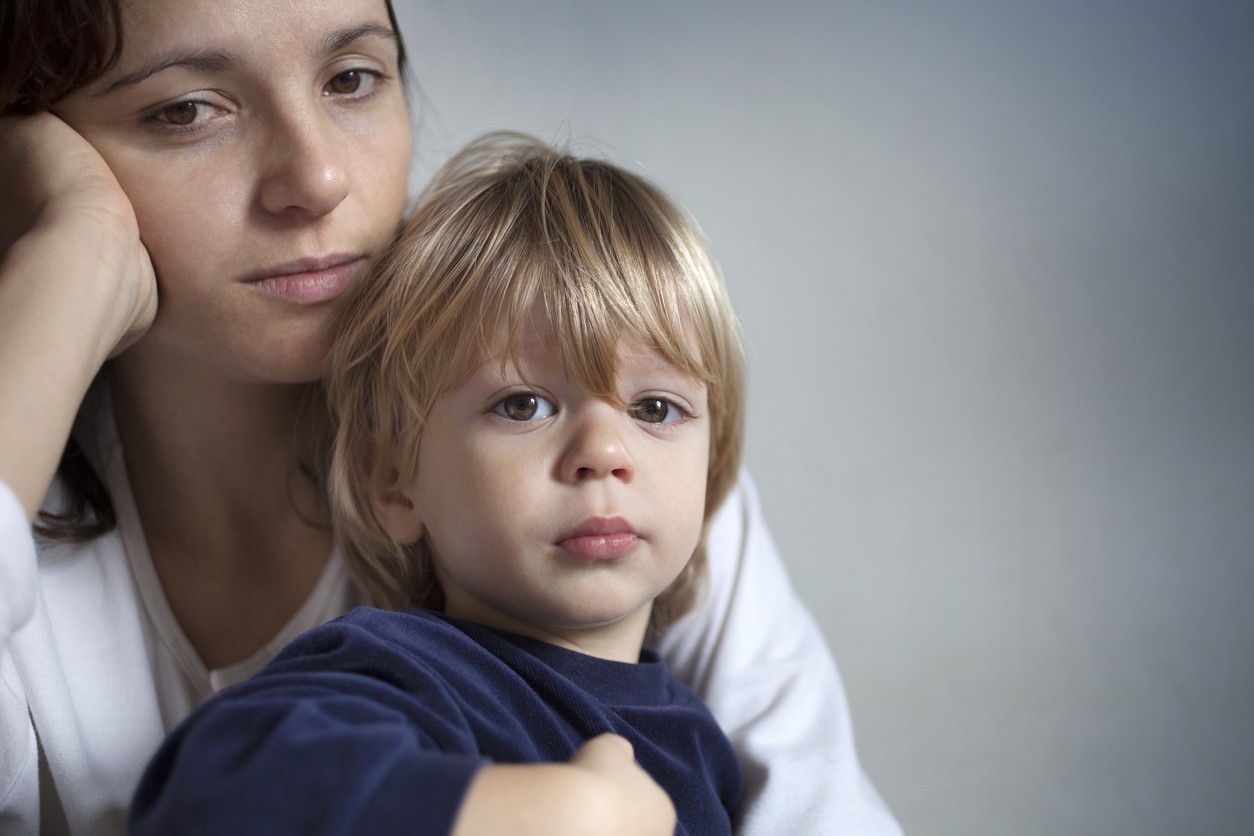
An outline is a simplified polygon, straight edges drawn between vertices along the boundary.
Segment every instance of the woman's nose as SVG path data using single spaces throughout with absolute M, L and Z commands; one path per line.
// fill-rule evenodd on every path
M 335 139 L 336 127 L 318 114 L 296 114 L 280 121 L 267 140 L 270 146 L 265 153 L 270 162 L 260 186 L 260 203 L 267 212 L 276 215 L 298 214 L 317 217 L 331 213 L 345 198 L 350 190 L 348 173 Z

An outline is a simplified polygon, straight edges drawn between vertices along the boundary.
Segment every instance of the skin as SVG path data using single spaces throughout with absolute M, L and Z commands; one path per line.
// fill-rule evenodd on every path
M 201 1 L 187 4 L 137 3 L 125 7 L 126 49 L 110 73 L 58 104 L 59 115 L 98 151 L 129 200 L 155 271 L 160 303 L 150 330 L 114 363 L 115 412 L 149 548 L 173 610 L 206 665 L 217 668 L 249 657 L 286 623 L 319 577 L 331 547 L 327 531 L 308 522 L 324 517 L 314 485 L 296 475 L 314 456 L 312 428 L 300 421 L 310 402 L 306 382 L 316 379 L 329 345 L 335 301 L 388 241 L 403 210 L 410 145 L 408 118 L 385 4 L 377 1 L 269 3 Z M 303 278 L 273 278 L 293 270 L 304 270 Z
M 0 444 L 0 474 L 24 506 L 29 519 L 34 519 L 49 485 L 82 398 L 103 362 L 114 352 L 137 339 L 151 323 L 157 307 L 156 289 L 151 262 L 139 239 L 139 229 L 129 202 L 99 154 L 64 122 L 46 113 L 26 119 L 0 119 L 0 190 L 7 198 L 0 202 L 0 439 L 22 439 L 22 443 Z
M 437 400 L 424 426 L 414 479 L 398 494 L 381 494 L 381 516 L 393 535 L 408 543 L 426 537 L 445 596 L 447 614 L 529 636 L 600 657 L 630 663 L 638 660 L 653 599 L 669 586 L 691 557 L 701 536 L 710 439 L 705 385 L 671 366 L 653 350 L 630 342 L 621 349 L 617 393 L 626 408 L 592 395 L 567 378 L 553 339 L 541 330 L 522 342 L 509 366 L 490 359 L 461 386 Z
M 328 4 L 312 1 L 265 4 L 200 0 L 177 5 L 154 2 L 126 5 L 126 49 L 117 66 L 93 84 L 58 104 L 58 113 L 101 154 L 129 198 L 157 273 L 161 304 L 152 328 L 124 363 L 135 366 L 141 356 L 158 368 L 199 366 L 231 382 L 306 382 L 316 378 L 329 343 L 331 305 L 293 303 L 241 279 L 298 259 L 341 254 L 365 261 L 387 243 L 403 210 L 410 149 L 410 128 L 397 66 L 397 48 L 383 3 L 372 0 Z M 141 78 L 134 77 L 176 56 L 184 61 Z
M 171 609 L 207 668 L 222 667 L 253 656 L 289 621 L 323 571 L 332 547 L 320 493 L 300 472 L 319 451 L 306 421 L 329 340 L 335 300 L 391 237 L 404 205 L 411 136 L 383 0 L 187 0 L 132 0 L 124 5 L 125 52 L 110 73 L 57 104 L 57 114 L 0 123 L 0 187 L 7 196 L 0 223 L 0 437 L 23 443 L 0 445 L 0 473 L 33 518 L 49 485 L 82 397 L 110 355 L 115 417 L 144 534 Z M 672 833 L 674 807 L 615 739 L 596 738 L 565 764 L 484 768 L 469 789 L 457 833 L 519 832 L 517 801 L 525 801 L 538 833 Z M 273 279 L 294 267 L 315 272 L 300 279 Z

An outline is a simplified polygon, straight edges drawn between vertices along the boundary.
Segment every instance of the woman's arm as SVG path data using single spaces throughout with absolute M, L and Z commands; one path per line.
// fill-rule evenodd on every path
M 156 285 L 151 263 L 142 245 L 133 210 L 105 163 L 90 145 L 61 120 L 47 113 L 24 119 L 0 118 L 0 315 L 0 475 L 21 502 L 28 520 L 34 518 L 50 483 L 83 395 L 106 358 L 144 332 L 156 311 Z
M 35 602 L 35 547 L 25 509 L 4 482 L 0 480 L 0 754 L 0 832 L 32 832 L 38 828 L 38 789 L 37 746 L 22 684 L 18 678 L 9 649 L 9 639 L 31 616 Z
M 30 528 L 54 474 L 83 395 L 108 355 L 145 331 L 156 311 L 155 279 L 130 204 L 98 153 L 64 122 L 46 113 L 30 118 L 0 120 L 0 640 L 0 832 L 28 832 L 39 826 L 37 746 L 24 691 L 9 650 L 10 638 L 29 620 L 36 601 L 35 547 Z
M 709 540 L 710 584 L 705 602 L 668 631 L 659 646 L 674 672 L 702 696 L 736 748 L 745 777 L 744 799 L 734 824 L 738 836 L 810 833 L 856 836 L 893 836 L 901 831 L 858 763 L 846 699 L 835 664 L 817 626 L 789 584 L 785 569 L 765 525 L 754 489 L 745 473 L 711 525 Z

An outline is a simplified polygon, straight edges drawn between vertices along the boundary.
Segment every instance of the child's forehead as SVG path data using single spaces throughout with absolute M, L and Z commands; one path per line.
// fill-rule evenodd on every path
M 568 371 L 570 366 L 580 365 L 575 358 L 567 357 L 563 350 L 563 345 L 569 345 L 553 327 L 543 327 L 516 332 L 511 339 L 505 333 L 484 356 L 482 366 L 517 372 L 525 372 L 529 369 L 550 369 Z M 668 358 L 657 344 L 636 335 L 624 334 L 614 340 L 611 356 L 605 358 L 619 375 L 637 373 L 687 373 Z
M 589 316 L 543 299 L 533 299 L 512 308 L 505 307 L 480 312 L 478 328 L 462 328 L 459 368 L 439 390 L 446 393 L 461 384 L 474 382 L 474 389 L 487 385 L 503 386 L 517 384 L 570 386 L 614 401 L 626 390 L 674 385 L 689 388 L 693 383 L 705 389 L 711 376 L 703 361 L 702 341 L 690 318 L 680 313 L 675 322 L 659 322 L 645 315 L 633 317 L 618 304 L 606 317 L 604 309 Z

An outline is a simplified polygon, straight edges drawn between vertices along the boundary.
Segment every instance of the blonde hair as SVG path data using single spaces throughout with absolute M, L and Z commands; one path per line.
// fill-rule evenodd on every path
M 425 544 L 400 545 L 387 534 L 375 514 L 372 491 L 406 485 L 414 478 L 424 421 L 437 399 L 462 384 L 483 362 L 497 357 L 505 334 L 503 363 L 511 356 L 530 312 L 541 311 L 551 326 L 566 374 L 587 391 L 616 403 L 619 346 L 631 338 L 658 351 L 670 364 L 706 384 L 711 431 L 704 522 L 726 497 L 739 469 L 743 436 L 742 353 L 738 324 L 723 284 L 694 223 L 654 185 L 606 161 L 575 157 L 521 133 L 494 133 L 471 143 L 442 167 L 420 197 L 415 212 L 347 306 L 327 372 L 327 393 L 336 428 L 328 486 L 341 545 L 354 581 L 377 605 L 442 607 L 442 598 Z M 653 628 L 667 625 L 692 607 L 705 572 L 704 537 L 679 579 L 654 603 Z

